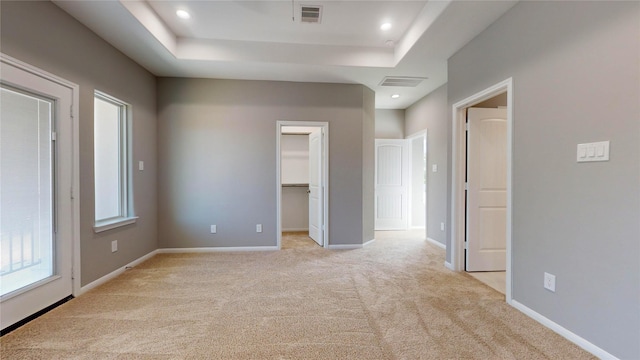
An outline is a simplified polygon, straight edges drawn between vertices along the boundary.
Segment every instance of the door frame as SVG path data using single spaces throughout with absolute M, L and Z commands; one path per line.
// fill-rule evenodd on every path
M 506 229 L 506 302 L 512 304 L 512 194 L 513 190 L 512 183 L 513 147 L 513 79 L 509 78 L 454 104 L 452 108 L 452 170 L 451 227 L 450 231 L 451 243 L 451 263 L 445 263 L 445 266 L 455 271 L 464 271 L 465 216 L 466 212 L 465 193 L 466 149 L 465 135 L 466 129 L 466 109 L 495 96 L 507 92 L 507 184 Z
M 322 194 L 323 208 L 323 248 L 329 248 L 329 154 L 329 123 L 317 121 L 277 121 L 276 126 L 276 222 L 277 248 L 281 250 L 282 234 L 282 196 L 281 173 L 281 145 L 282 127 L 294 126 L 297 127 L 313 127 L 322 129 L 322 150 L 321 154 L 322 168 L 321 167 L 322 175 L 321 177 L 323 190 Z
M 72 258 L 71 270 L 72 282 L 72 294 L 75 298 L 81 294 L 81 276 L 80 245 L 80 209 L 79 186 L 80 182 L 79 173 L 79 120 L 79 85 L 62 78 L 29 64 L 0 52 L 0 62 L 17 68 L 69 89 L 72 93 L 71 99 L 72 103 L 71 116 L 72 127 L 71 146 L 72 151 L 71 168 L 71 187 L 69 194 L 72 206 L 70 215 L 72 224 L 71 234 Z M 61 197 L 65 192 L 60 192 Z
M 428 166 L 428 129 L 423 129 L 404 138 L 409 141 L 411 147 L 413 141 L 417 139 L 424 138 L 425 149 L 425 153 L 424 168 L 428 175 L 429 170 L 427 166 Z M 425 198 L 425 224 L 424 231 L 425 239 L 429 238 L 428 237 L 428 190 L 428 180 L 425 180 L 424 190 Z M 412 179 L 414 174 L 413 163 L 413 151 L 409 151 L 409 162 L 411 165 L 409 168 L 409 179 Z M 411 209 L 408 214 L 409 216 L 408 220 L 409 222 L 409 229 L 412 229 L 411 223 L 413 218 Z M 411 190 L 411 195 L 409 198 L 409 208 L 412 209 L 413 205 L 413 193 Z

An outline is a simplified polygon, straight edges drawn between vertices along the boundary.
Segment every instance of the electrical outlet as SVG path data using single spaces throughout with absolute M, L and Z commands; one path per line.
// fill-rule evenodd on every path
M 440 225 L 440 230 L 443 231 L 445 230 L 445 226 L 444 222 L 441 222 Z
M 556 279 L 555 275 L 550 274 L 545 272 L 544 275 L 544 288 L 553 292 L 555 292 Z
M 118 249 L 118 244 L 117 240 L 113 240 L 111 243 L 111 249 L 112 253 L 117 251 Z
M 257 233 L 261 233 L 262 231 L 262 224 L 257 224 L 256 227 L 256 231 Z
M 217 225 L 211 225 L 210 227 L 210 231 L 213 235 L 214 234 L 217 232 Z

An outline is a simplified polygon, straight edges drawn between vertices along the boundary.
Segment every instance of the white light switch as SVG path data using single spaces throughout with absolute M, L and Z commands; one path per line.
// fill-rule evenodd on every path
M 438 171 L 438 167 L 437 164 L 433 164 L 432 167 L 432 172 L 436 172 Z
M 210 228 L 210 233 L 215 234 L 217 231 L 217 226 L 215 225 L 211 225 Z
M 113 240 L 111 243 L 111 250 L 112 252 L 116 252 L 118 249 L 118 242 L 117 240 Z
M 577 162 L 584 162 L 609 161 L 609 141 L 601 141 L 603 142 L 586 143 L 577 145 Z
M 143 171 L 144 169 L 144 163 L 143 161 L 139 161 L 139 171 Z
M 257 233 L 261 233 L 262 231 L 262 224 L 257 224 L 256 227 L 256 231 Z

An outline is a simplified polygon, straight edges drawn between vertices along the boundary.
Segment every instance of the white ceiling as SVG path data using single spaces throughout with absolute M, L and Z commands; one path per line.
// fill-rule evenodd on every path
M 322 1 L 305 0 L 215 1 L 190 0 L 176 1 L 157 0 L 143 1 L 69 1 L 53 0 L 56 4 L 124 53 L 156 75 L 161 76 L 363 84 L 376 92 L 376 109 L 404 109 L 447 81 L 447 59 L 515 4 L 518 0 L 484 1 L 410 1 L 398 0 L 384 1 L 344 0 Z M 416 87 L 384 87 L 379 85 L 385 76 L 408 76 L 429 78 Z M 322 7 L 322 17 L 319 25 L 300 22 L 300 5 L 318 5 Z M 188 10 L 192 19 L 181 19 L 176 16 L 177 9 Z M 386 32 L 379 28 L 383 22 L 392 22 L 392 28 Z M 391 94 L 401 94 L 400 98 L 392 99 Z

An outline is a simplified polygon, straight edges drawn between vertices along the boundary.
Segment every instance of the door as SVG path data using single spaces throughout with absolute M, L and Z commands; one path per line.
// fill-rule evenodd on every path
M 309 235 L 318 245 L 323 246 L 323 231 L 322 227 L 323 221 L 323 197 L 322 174 L 322 128 L 314 128 L 309 135 L 309 189 L 308 193 L 309 201 Z
M 23 69 L 21 66 L 2 61 L 0 69 L 0 277 L 0 324 L 3 329 L 71 295 L 73 290 L 72 279 L 72 202 L 70 194 L 73 173 L 71 108 L 73 95 L 72 89 Z
M 408 140 L 388 139 L 376 139 L 375 150 L 375 230 L 407 230 L 408 224 L 408 205 L 409 201 L 408 194 L 409 180 L 408 171 L 409 167 L 408 154 L 409 151 Z
M 468 125 L 467 142 L 467 181 L 468 185 L 466 218 L 467 224 L 467 234 L 466 271 L 504 271 L 506 267 L 506 205 L 507 194 L 506 190 L 507 180 L 507 118 L 506 109 L 469 108 L 467 113 Z

